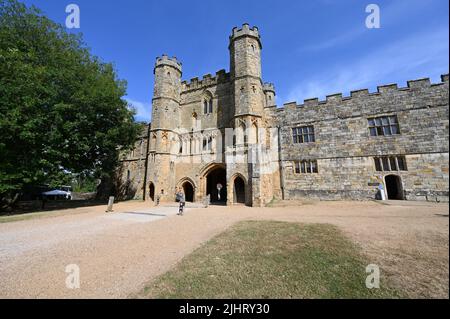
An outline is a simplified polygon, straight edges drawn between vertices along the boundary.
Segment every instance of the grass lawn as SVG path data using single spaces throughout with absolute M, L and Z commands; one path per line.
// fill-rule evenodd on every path
M 186 299 L 211 298 L 215 299 L 232 298 L 271 298 L 275 299 L 280 298 L 399 298 L 400 294 L 389 286 L 381 276 L 381 289 L 370 290 L 365 287 L 366 275 L 365 269 L 371 262 L 365 259 L 360 252 L 360 248 L 347 239 L 337 227 L 326 224 L 303 224 L 279 222 L 248 221 L 239 223 L 210 241 L 182 260 L 175 268 L 149 284 L 138 294 L 137 298 L 169 298 Z

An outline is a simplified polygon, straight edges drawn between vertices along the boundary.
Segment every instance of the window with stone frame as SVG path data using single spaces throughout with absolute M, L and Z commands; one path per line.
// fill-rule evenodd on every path
M 316 160 L 304 160 L 302 161 L 298 161 L 294 162 L 294 170 L 295 174 L 317 174 L 318 172 L 318 164 Z
M 400 135 L 400 129 L 398 119 L 396 115 L 391 116 L 386 116 L 373 118 L 369 118 L 368 120 L 370 136 L 374 137 L 379 136 L 385 136 Z
M 408 171 L 407 163 L 406 160 L 405 156 L 385 156 L 383 157 L 376 157 L 374 158 L 375 166 L 376 171 L 380 172 L 401 171 Z
M 203 151 L 212 151 L 212 143 L 213 141 L 212 137 L 207 137 L 209 138 L 204 138 L 203 141 Z
M 315 134 L 314 126 L 304 126 L 302 127 L 297 127 L 292 129 L 293 135 L 293 143 L 296 144 L 309 143 L 313 143 L 316 141 Z
M 213 112 L 213 99 L 211 98 L 206 98 L 205 97 L 203 106 L 204 108 L 204 114 L 212 114 Z

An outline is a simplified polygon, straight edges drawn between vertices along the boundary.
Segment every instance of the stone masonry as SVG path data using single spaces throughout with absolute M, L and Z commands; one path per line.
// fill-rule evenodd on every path
M 249 206 L 262 206 L 279 199 L 288 200 L 310 198 L 329 200 L 351 199 L 358 200 L 376 199 L 383 191 L 390 199 L 448 201 L 449 195 L 449 76 L 443 74 L 441 83 L 432 84 L 429 79 L 409 81 L 407 87 L 400 88 L 395 84 L 381 86 L 373 94 L 366 89 L 352 92 L 348 97 L 338 94 L 327 96 L 326 100 L 310 99 L 301 104 L 290 103 L 278 108 L 274 85 L 263 82 L 261 64 L 262 45 L 258 28 L 244 24 L 240 29 L 234 28 L 230 37 L 230 72 L 223 71 L 182 82 L 182 64 L 174 57 L 163 56 L 157 59 L 154 70 L 155 82 L 153 101 L 152 120 L 138 140 L 134 151 L 124 155 L 123 164 L 118 173 L 122 186 L 117 188 L 123 197 L 165 201 L 174 201 L 176 189 L 183 189 L 188 201 L 201 202 L 208 200 L 226 205 L 245 204 Z M 310 130 L 309 137 L 295 137 L 306 128 Z M 372 123 L 384 124 L 384 128 L 374 128 Z

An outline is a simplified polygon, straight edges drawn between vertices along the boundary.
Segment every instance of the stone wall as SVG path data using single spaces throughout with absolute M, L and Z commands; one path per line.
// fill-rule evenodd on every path
M 180 128 L 186 132 L 197 131 L 213 128 L 221 128 L 228 127 L 234 113 L 232 92 L 232 88 L 230 80 L 230 75 L 224 71 L 217 71 L 215 78 L 210 75 L 205 75 L 201 81 L 196 78 L 190 80 L 192 81 L 182 83 L 181 101 L 180 110 Z M 204 109 L 204 103 L 205 99 L 212 99 L 213 103 L 213 113 L 209 113 L 205 114 Z
M 149 127 L 147 124 L 142 130 L 135 143 L 134 148 L 131 152 L 126 153 L 122 155 L 122 163 L 115 177 L 114 186 L 113 184 L 114 190 L 108 189 L 109 194 L 103 194 L 105 197 L 115 195 L 119 200 L 130 199 L 143 199 L 143 195 L 145 175 L 145 168 L 147 156 L 148 143 L 149 139 L 148 138 Z
M 443 83 L 433 84 L 427 79 L 408 82 L 408 87 L 402 88 L 392 85 L 379 87 L 377 93 L 371 93 L 367 90 L 353 91 L 350 97 L 343 98 L 341 94 L 326 97 L 326 101 L 321 102 L 317 99 L 307 100 L 303 105 L 287 104 L 281 109 L 274 110 L 282 133 L 282 157 L 286 196 L 287 199 L 297 199 L 303 197 L 314 197 L 324 199 L 374 199 L 377 191 L 377 182 L 383 183 L 386 175 L 394 174 L 401 177 L 407 199 L 448 198 L 448 143 L 449 131 L 448 76 L 443 76 Z M 401 131 L 401 135 L 372 137 L 369 132 L 368 118 L 387 115 L 397 115 Z M 375 172 L 374 156 L 398 155 L 406 156 L 408 172 Z M 293 144 L 292 127 L 314 126 L 316 139 L 316 143 L 300 144 Z M 295 174 L 293 162 L 299 160 L 318 160 L 319 174 Z

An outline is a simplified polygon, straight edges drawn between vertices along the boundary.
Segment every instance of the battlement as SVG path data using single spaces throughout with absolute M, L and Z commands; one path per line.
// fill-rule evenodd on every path
M 347 101 L 356 98 L 361 98 L 385 94 L 391 94 L 397 92 L 402 92 L 410 90 L 417 90 L 429 88 L 449 82 L 449 74 L 445 74 L 441 76 L 441 82 L 432 84 L 429 78 L 426 78 L 408 81 L 406 87 L 401 87 L 397 84 L 391 84 L 378 86 L 376 92 L 370 92 L 369 89 L 363 89 L 352 91 L 350 92 L 350 96 L 344 96 L 343 93 L 338 93 L 330 95 L 327 95 L 325 100 L 320 100 L 317 98 L 305 99 L 302 104 L 298 104 L 295 102 L 289 102 L 284 104 L 282 108 L 279 108 L 280 111 L 292 111 L 306 107 L 322 106 L 331 105 L 335 106 L 343 101 Z
M 230 42 L 231 42 L 237 39 L 245 36 L 249 36 L 257 39 L 261 46 L 261 44 L 259 30 L 255 25 L 251 29 L 248 23 L 244 23 L 241 29 L 234 27 L 232 31 L 232 35 L 230 37 Z
M 162 57 L 157 57 L 155 67 L 155 69 L 161 66 L 167 65 L 165 66 L 170 66 L 180 71 L 181 74 L 182 72 L 182 63 L 178 61 L 176 57 L 169 57 L 165 54 L 163 54 Z
M 184 81 L 180 84 L 182 84 L 182 91 L 186 91 L 198 89 L 209 86 L 216 85 L 220 83 L 228 82 L 230 79 L 230 75 L 228 72 L 227 74 L 225 70 L 221 70 L 215 73 L 217 74 L 214 76 L 211 74 L 205 74 L 201 80 L 197 77 L 193 78 L 189 81 Z
M 275 93 L 275 87 L 273 83 L 264 83 L 264 84 L 263 88 L 264 92 L 271 92 Z

